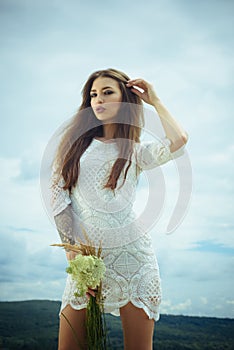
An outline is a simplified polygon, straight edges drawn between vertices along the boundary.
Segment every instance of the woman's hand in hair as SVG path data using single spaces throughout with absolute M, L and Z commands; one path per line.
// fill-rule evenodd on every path
M 158 115 L 159 116 L 167 138 L 172 142 L 170 148 L 171 152 L 175 152 L 187 143 L 188 138 L 188 134 L 179 123 L 175 120 L 157 95 L 152 85 L 144 80 L 142 79 L 135 79 L 133 80 L 129 80 L 126 86 L 130 88 L 132 92 L 138 96 L 145 102 L 155 107 Z
M 132 89 L 130 90 L 142 99 L 142 100 L 148 104 L 153 105 L 153 106 L 160 100 L 155 91 L 153 85 L 142 79 L 132 79 L 134 80 L 129 80 L 126 86 Z

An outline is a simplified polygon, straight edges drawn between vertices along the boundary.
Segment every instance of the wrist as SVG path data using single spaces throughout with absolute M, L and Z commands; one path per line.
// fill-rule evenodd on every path
M 157 96 L 156 95 L 152 101 L 152 107 L 153 105 L 156 109 L 158 105 L 161 104 L 161 101 L 159 97 Z

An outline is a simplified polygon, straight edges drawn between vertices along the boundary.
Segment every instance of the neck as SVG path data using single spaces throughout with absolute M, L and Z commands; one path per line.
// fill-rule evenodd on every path
M 103 124 L 103 138 L 108 139 L 113 139 L 114 137 L 115 132 L 116 128 L 116 125 L 110 124 Z

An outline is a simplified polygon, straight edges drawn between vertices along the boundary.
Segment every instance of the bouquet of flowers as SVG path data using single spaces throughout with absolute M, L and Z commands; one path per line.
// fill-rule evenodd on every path
M 88 349 L 103 350 L 107 348 L 106 339 L 106 327 L 104 315 L 104 309 L 102 293 L 102 280 L 104 276 L 106 268 L 101 256 L 101 247 L 96 251 L 89 240 L 87 245 L 79 242 L 79 245 L 72 245 L 67 243 L 61 244 L 54 244 L 51 246 L 58 246 L 77 253 L 77 254 L 73 260 L 69 260 L 69 265 L 66 269 L 66 272 L 70 274 L 76 283 L 76 290 L 74 294 L 77 298 L 85 295 L 89 289 L 94 289 L 97 291 L 94 298 L 91 294 L 87 303 L 86 317 L 87 344 Z M 70 323 L 62 312 L 62 314 L 66 319 L 70 325 Z M 78 343 L 77 336 L 76 338 Z

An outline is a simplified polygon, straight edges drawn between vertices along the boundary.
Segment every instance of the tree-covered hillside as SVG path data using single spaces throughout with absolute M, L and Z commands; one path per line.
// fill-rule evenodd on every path
M 43 300 L 36 301 L 8 302 L 0 302 L 0 350 L 24 349 L 33 350 L 57 350 L 58 316 L 60 302 Z M 198 350 L 234 350 L 234 319 L 224 319 L 200 317 L 161 315 L 160 321 L 156 323 L 154 339 L 154 349 L 161 350 L 187 350 L 191 349 Z M 123 350 L 123 342 L 120 318 L 109 315 L 106 316 L 111 349 L 116 350 Z

